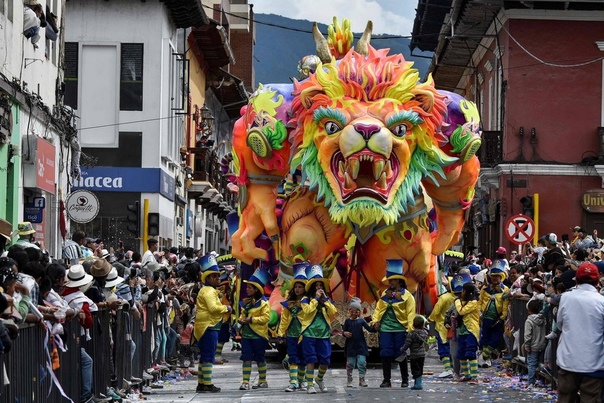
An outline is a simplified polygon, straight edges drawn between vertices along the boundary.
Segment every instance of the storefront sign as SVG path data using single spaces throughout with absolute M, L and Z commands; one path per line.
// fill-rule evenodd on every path
M 100 209 L 100 204 L 97 197 L 92 192 L 85 190 L 76 190 L 69 194 L 66 201 L 66 211 L 70 219 L 78 223 L 87 223 L 93 220 L 97 215 Z
M 24 221 L 28 221 L 32 223 L 43 223 L 43 208 L 37 207 L 36 208 L 35 203 L 26 203 L 24 206 Z
M 174 202 L 175 186 L 175 179 L 160 168 L 115 167 L 96 167 L 81 170 L 81 179 L 74 181 L 73 189 L 84 189 L 99 192 L 130 192 L 153 193 L 159 193 Z
M 604 190 L 600 189 L 593 189 L 587 191 L 582 195 L 581 199 L 581 203 L 584 210 L 591 213 L 604 213 Z
M 36 165 L 37 177 L 36 184 L 37 188 L 44 190 L 52 194 L 56 193 L 55 192 L 55 147 L 50 143 L 41 137 L 37 137 L 36 140 L 37 149 L 36 156 Z

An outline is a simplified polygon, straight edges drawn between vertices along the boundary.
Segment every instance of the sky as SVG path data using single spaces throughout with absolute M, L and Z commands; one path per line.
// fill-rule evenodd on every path
M 353 32 L 361 32 L 365 27 L 367 20 L 373 20 L 373 34 L 384 34 L 410 36 L 413 26 L 418 0 L 299 0 L 295 1 L 287 0 L 248 0 L 249 3 L 254 5 L 253 9 L 255 14 L 274 14 L 283 16 L 288 18 L 306 20 L 327 24 L 332 23 L 333 16 L 337 16 L 340 22 L 344 17 L 350 20 Z

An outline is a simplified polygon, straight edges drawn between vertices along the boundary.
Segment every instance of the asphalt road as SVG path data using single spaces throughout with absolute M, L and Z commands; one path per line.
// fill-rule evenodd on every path
M 439 379 L 435 376 L 443 371 L 435 351 L 430 350 L 426 362 L 423 390 L 400 389 L 401 378 L 397 367 L 392 369 L 393 387 L 388 389 L 379 388 L 382 378 L 381 363 L 369 362 L 366 379 L 370 387 L 362 388 L 356 386 L 352 388 L 346 387 L 346 371 L 342 352 L 334 353 L 332 366 L 325 377 L 325 383 L 328 389 L 327 393 L 322 393 L 317 389 L 318 394 L 310 395 L 305 392 L 297 392 L 289 393 L 284 391 L 289 382 L 288 373 L 282 366 L 275 352 L 267 352 L 268 372 L 267 377 L 269 388 L 245 391 L 240 391 L 241 377 L 241 363 L 238 352 L 230 352 L 230 344 L 226 345 L 223 357 L 229 361 L 224 364 L 215 366 L 213 376 L 214 384 L 223 390 L 219 393 L 210 393 L 199 394 L 195 392 L 197 382 L 196 377 L 178 381 L 165 381 L 163 389 L 155 389 L 147 396 L 147 401 L 156 403 L 181 402 L 258 402 L 324 402 L 328 401 L 351 402 L 385 402 L 403 399 L 418 400 L 426 402 L 453 402 L 464 401 L 487 402 L 521 402 L 525 401 L 544 402 L 556 402 L 556 393 L 544 388 L 534 391 L 523 390 L 524 380 L 509 372 L 500 365 L 486 369 L 480 369 L 479 378 L 481 382 L 475 385 L 455 382 L 451 379 Z M 254 363 L 252 371 L 251 386 L 257 382 L 257 370 Z M 355 384 L 358 384 L 358 374 L 355 369 Z

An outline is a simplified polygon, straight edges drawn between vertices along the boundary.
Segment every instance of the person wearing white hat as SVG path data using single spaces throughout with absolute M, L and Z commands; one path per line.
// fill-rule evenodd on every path
M 293 264 L 294 277 L 290 283 L 290 289 L 286 301 L 281 302 L 282 307 L 280 323 L 277 333 L 279 342 L 286 344 L 288 358 L 290 382 L 285 391 L 292 392 L 306 388 L 305 384 L 305 373 L 304 368 L 298 367 L 301 362 L 302 354 L 301 344 L 299 342 L 302 327 L 299 316 L 301 313 L 301 300 L 306 295 L 305 286 L 307 281 L 306 270 L 308 266 L 308 262 L 301 262 Z
M 80 264 L 76 264 L 71 266 L 67 272 L 67 279 L 63 293 L 63 296 L 71 308 L 78 312 L 77 318 L 81 326 L 86 330 L 86 339 L 90 338 L 89 330 L 93 324 L 92 312 L 98 311 L 97 305 L 90 299 L 86 296 L 82 290 L 86 290 L 94 281 L 93 277 L 85 272 L 84 267 Z M 85 402 L 104 401 L 93 396 L 93 360 L 83 347 L 81 350 L 81 362 L 82 380 L 81 401 Z

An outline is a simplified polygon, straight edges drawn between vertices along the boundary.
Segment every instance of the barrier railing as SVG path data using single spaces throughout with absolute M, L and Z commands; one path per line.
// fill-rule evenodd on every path
M 129 380 L 133 377 L 142 378 L 143 371 L 150 367 L 152 362 L 152 337 L 154 333 L 155 308 L 145 308 L 145 316 L 140 320 L 133 318 L 126 307 L 112 315 L 109 311 L 101 310 L 93 314 L 93 326 L 89 331 L 92 340 L 87 341 L 80 325 L 76 319 L 63 324 L 64 330 L 62 338 L 66 352 L 58 351 L 59 368 L 53 371 L 65 394 L 76 403 L 80 401 L 82 384 L 80 347 L 84 347 L 93 360 L 93 390 L 97 393 L 104 393 L 111 384 L 112 374 L 117 380 L 117 388 L 125 387 L 121 381 Z M 19 335 L 13 342 L 12 350 L 7 354 L 0 354 L 0 402 L 29 402 L 62 403 L 68 401 L 61 394 L 56 384 L 53 382 L 49 368 L 52 364 L 49 359 L 51 347 L 47 333 L 38 326 L 28 324 L 20 325 Z M 136 347 L 133 355 L 130 340 L 134 341 Z M 9 381 L 7 385 L 2 384 L 6 375 Z
M 525 322 L 528 317 L 527 307 L 526 309 L 527 300 L 519 299 L 510 299 L 510 309 L 509 311 L 511 324 L 514 331 L 519 330 L 519 338 L 518 342 L 521 346 L 524 342 L 524 326 Z M 545 351 L 544 362 L 547 363 L 552 373 L 554 383 L 557 376 L 558 368 L 556 364 L 556 355 L 558 340 L 548 340 L 549 348 Z M 552 324 L 554 316 L 551 308 L 545 316 L 546 322 L 546 334 L 548 334 L 552 328 Z

